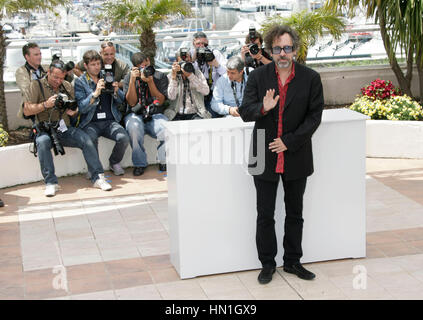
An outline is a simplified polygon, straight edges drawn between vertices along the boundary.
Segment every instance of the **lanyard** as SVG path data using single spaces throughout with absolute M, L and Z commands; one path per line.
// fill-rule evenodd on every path
M 240 103 L 238 98 L 237 95 L 236 90 L 236 86 L 235 81 L 231 81 L 231 88 L 232 88 L 235 101 L 237 107 L 240 107 Z M 244 85 L 244 75 L 241 82 L 240 92 L 242 97 Z

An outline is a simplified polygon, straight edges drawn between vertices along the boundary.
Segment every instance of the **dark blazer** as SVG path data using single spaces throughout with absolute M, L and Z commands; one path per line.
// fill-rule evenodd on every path
M 311 137 L 320 124 L 324 104 L 323 91 L 320 75 L 316 71 L 295 62 L 295 76 L 288 85 L 288 87 L 283 116 L 283 129 L 282 140 L 288 149 L 284 153 L 285 168 L 284 173 L 286 180 L 292 180 L 306 177 L 314 173 Z M 249 172 L 257 178 L 270 181 L 278 181 L 279 175 L 275 172 L 277 160 L 277 153 L 271 152 L 267 146 L 277 137 L 279 103 L 264 116 L 260 111 L 263 105 L 263 99 L 268 89 L 275 89 L 275 96 L 279 94 L 278 85 L 275 69 L 275 63 L 273 62 L 252 71 L 248 78 L 242 104 L 238 111 L 244 122 L 255 121 L 252 142 L 250 149 Z M 257 133 L 259 129 L 264 129 L 264 137 L 265 143 L 257 143 Z M 256 157 L 263 157 L 264 152 L 264 167 Z

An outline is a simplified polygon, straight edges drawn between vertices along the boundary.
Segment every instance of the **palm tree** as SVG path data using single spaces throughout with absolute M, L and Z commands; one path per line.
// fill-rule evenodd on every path
M 295 13 L 288 17 L 283 17 L 276 15 L 269 18 L 263 22 L 261 31 L 264 35 L 274 24 L 284 24 L 288 25 L 297 31 L 301 41 L 297 56 L 297 62 L 300 63 L 305 64 L 306 59 L 309 47 L 313 46 L 316 42 L 319 36 L 323 36 L 325 31 L 329 32 L 335 39 L 339 39 L 343 31 L 345 26 L 340 13 L 332 10 L 320 9 L 308 13 L 307 10 Z
M 10 16 L 19 12 L 33 10 L 33 9 L 42 10 L 53 10 L 53 8 L 59 5 L 63 5 L 69 2 L 69 0 L 0 0 L 0 22 L 6 16 Z M 3 81 L 4 69 L 5 58 L 6 56 L 7 38 L 4 33 L 3 24 L 0 23 L 0 119 L 3 126 L 4 130 L 8 131 L 8 123 L 4 87 L 4 79 Z
M 407 1 L 403 0 L 327 0 L 326 6 L 330 8 L 347 9 L 350 16 L 353 17 L 356 8 L 360 6 L 366 9 L 366 14 L 367 18 L 375 17 L 375 22 L 379 24 L 381 36 L 384 44 L 385 50 L 388 56 L 391 67 L 396 77 L 400 87 L 405 94 L 412 96 L 411 89 L 411 84 L 413 68 L 413 63 L 416 62 L 419 75 L 420 85 L 420 98 L 423 99 L 423 53 L 422 49 L 423 31 L 422 24 L 423 4 L 423 0 L 411 0 Z M 406 68 L 405 73 L 399 65 L 396 55 L 396 51 L 399 47 L 406 57 Z
M 135 31 L 140 33 L 139 41 L 141 51 L 147 55 L 154 65 L 154 58 L 156 54 L 157 47 L 155 39 L 155 34 L 153 29 L 159 22 L 163 22 L 171 15 L 179 13 L 185 16 L 191 15 L 190 6 L 183 0 L 127 0 L 119 1 L 108 1 L 104 6 L 105 11 L 102 16 L 107 17 L 111 22 L 115 26 L 132 29 L 131 31 Z

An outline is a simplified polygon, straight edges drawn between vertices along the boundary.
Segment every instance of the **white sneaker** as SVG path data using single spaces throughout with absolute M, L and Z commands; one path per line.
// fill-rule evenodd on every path
M 115 164 L 112 166 L 111 164 L 110 169 L 116 176 L 123 175 L 125 174 L 125 172 L 119 163 Z
M 49 197 L 53 197 L 60 188 L 58 184 L 47 184 L 45 190 L 45 196 Z
M 106 181 L 103 175 L 99 175 L 99 177 L 94 183 L 94 187 L 101 189 L 104 191 L 108 191 L 112 189 L 112 186 L 107 182 Z

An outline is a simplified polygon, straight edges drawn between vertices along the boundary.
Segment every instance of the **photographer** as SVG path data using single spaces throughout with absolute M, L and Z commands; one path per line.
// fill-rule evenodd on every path
M 213 110 L 219 114 L 224 116 L 231 115 L 229 116 L 239 117 L 238 109 L 241 105 L 247 80 L 247 76 L 244 71 L 244 63 L 239 56 L 234 56 L 229 59 L 227 65 L 227 73 L 218 79 L 216 86 L 213 92 L 213 97 L 211 105 Z
M 130 73 L 125 77 L 124 84 L 124 92 L 131 112 L 124 119 L 126 129 L 130 137 L 130 141 L 132 149 L 132 161 L 134 166 L 133 173 L 134 176 L 139 176 L 143 174 L 148 164 L 144 146 L 144 135 L 147 134 L 160 142 L 157 148 L 158 153 L 159 171 L 166 171 L 166 160 L 164 140 L 164 130 L 163 123 L 169 119 L 163 114 L 164 109 L 163 105 L 167 97 L 168 80 L 165 74 L 155 70 L 150 64 L 149 58 L 141 52 L 139 52 L 132 55 L 131 60 L 133 67 Z
M 241 57 L 244 62 L 246 67 L 247 76 L 249 72 L 248 68 L 250 67 L 254 69 L 258 67 L 272 62 L 272 58 L 262 47 L 263 42 L 263 38 L 261 34 L 257 32 L 255 28 L 251 27 L 249 30 L 249 34 L 246 37 L 245 44 L 241 50 Z
M 124 101 L 124 96 L 123 91 L 119 89 L 118 82 L 113 79 L 113 72 L 107 70 L 101 70 L 101 56 L 94 50 L 89 50 L 83 55 L 84 65 L 87 71 L 77 79 L 75 81 L 75 94 L 81 116 L 77 125 L 90 136 L 96 147 L 98 147 L 98 137 L 102 136 L 116 142 L 109 159 L 110 170 L 116 175 L 123 175 L 124 171 L 120 164 L 129 143 L 129 138 L 125 130 L 119 123 L 122 116 L 117 106 Z
M 115 79 L 119 84 L 119 88 L 123 90 L 123 81 L 125 77 L 130 71 L 129 66 L 124 62 L 116 58 L 115 57 L 116 53 L 116 49 L 113 43 L 109 41 L 105 41 L 101 43 L 100 57 L 101 55 L 101 66 L 103 70 L 104 65 L 112 65 L 112 71 L 114 75 Z M 84 60 L 80 60 L 77 64 L 73 70 L 74 74 L 79 78 L 83 73 L 87 71 L 84 64 Z
M 209 111 L 213 118 L 221 116 L 215 112 L 211 108 L 211 102 L 213 95 L 213 91 L 216 83 L 219 78 L 226 73 L 226 60 L 222 54 L 217 50 L 210 50 L 208 47 L 208 40 L 206 34 L 202 32 L 198 32 L 193 35 L 193 42 L 194 50 L 192 56 L 192 60 L 195 66 L 200 69 L 206 79 L 207 83 L 209 87 L 209 94 L 205 96 L 204 100 L 205 106 L 207 111 Z
M 25 96 L 30 86 L 31 81 L 36 79 L 40 79 L 44 77 L 47 73 L 48 65 L 41 65 L 42 56 L 41 51 L 37 43 L 29 43 L 24 45 L 22 49 L 22 53 L 26 61 L 24 65 L 18 68 L 15 73 L 16 83 L 19 88 L 21 92 L 22 98 L 22 103 L 19 109 L 18 113 L 18 117 L 23 118 L 23 103 L 26 99 Z
M 24 114 L 27 116 L 36 115 L 36 124 L 33 130 L 35 134 L 35 145 L 38 151 L 38 156 L 40 163 L 41 171 L 46 185 L 45 196 L 54 196 L 59 187 L 57 178 L 55 174 L 53 159 L 51 152 L 53 146 L 56 152 L 61 146 L 74 147 L 82 149 L 83 155 L 87 164 L 94 186 L 103 190 L 110 190 L 111 186 L 104 180 L 103 170 L 94 145 L 87 134 L 81 130 L 70 126 L 70 121 L 69 117 L 74 117 L 78 111 L 75 103 L 69 103 L 69 109 L 64 102 L 64 95 L 71 100 L 74 98 L 74 92 L 70 83 L 64 80 L 66 73 L 64 63 L 58 60 L 52 62 L 48 70 L 47 77 L 40 80 L 32 81 L 28 90 L 24 107 Z M 64 152 L 62 147 L 60 152 Z
M 71 83 L 72 83 L 74 79 L 75 79 L 73 70 L 75 66 L 75 63 L 72 61 L 68 61 L 65 65 L 66 74 L 65 79 L 67 81 Z M 52 61 L 57 60 L 61 60 L 62 55 L 61 52 L 56 52 L 52 57 Z
M 205 78 L 202 72 L 193 66 L 190 54 L 186 52 L 182 55 L 180 50 L 176 55 L 178 62 L 173 62 L 172 71 L 168 76 L 169 80 L 168 95 L 170 100 L 171 106 L 165 113 L 169 120 L 186 120 L 211 118 L 211 114 L 206 110 L 203 97 L 209 94 L 209 87 Z M 184 57 L 185 61 L 181 58 Z

